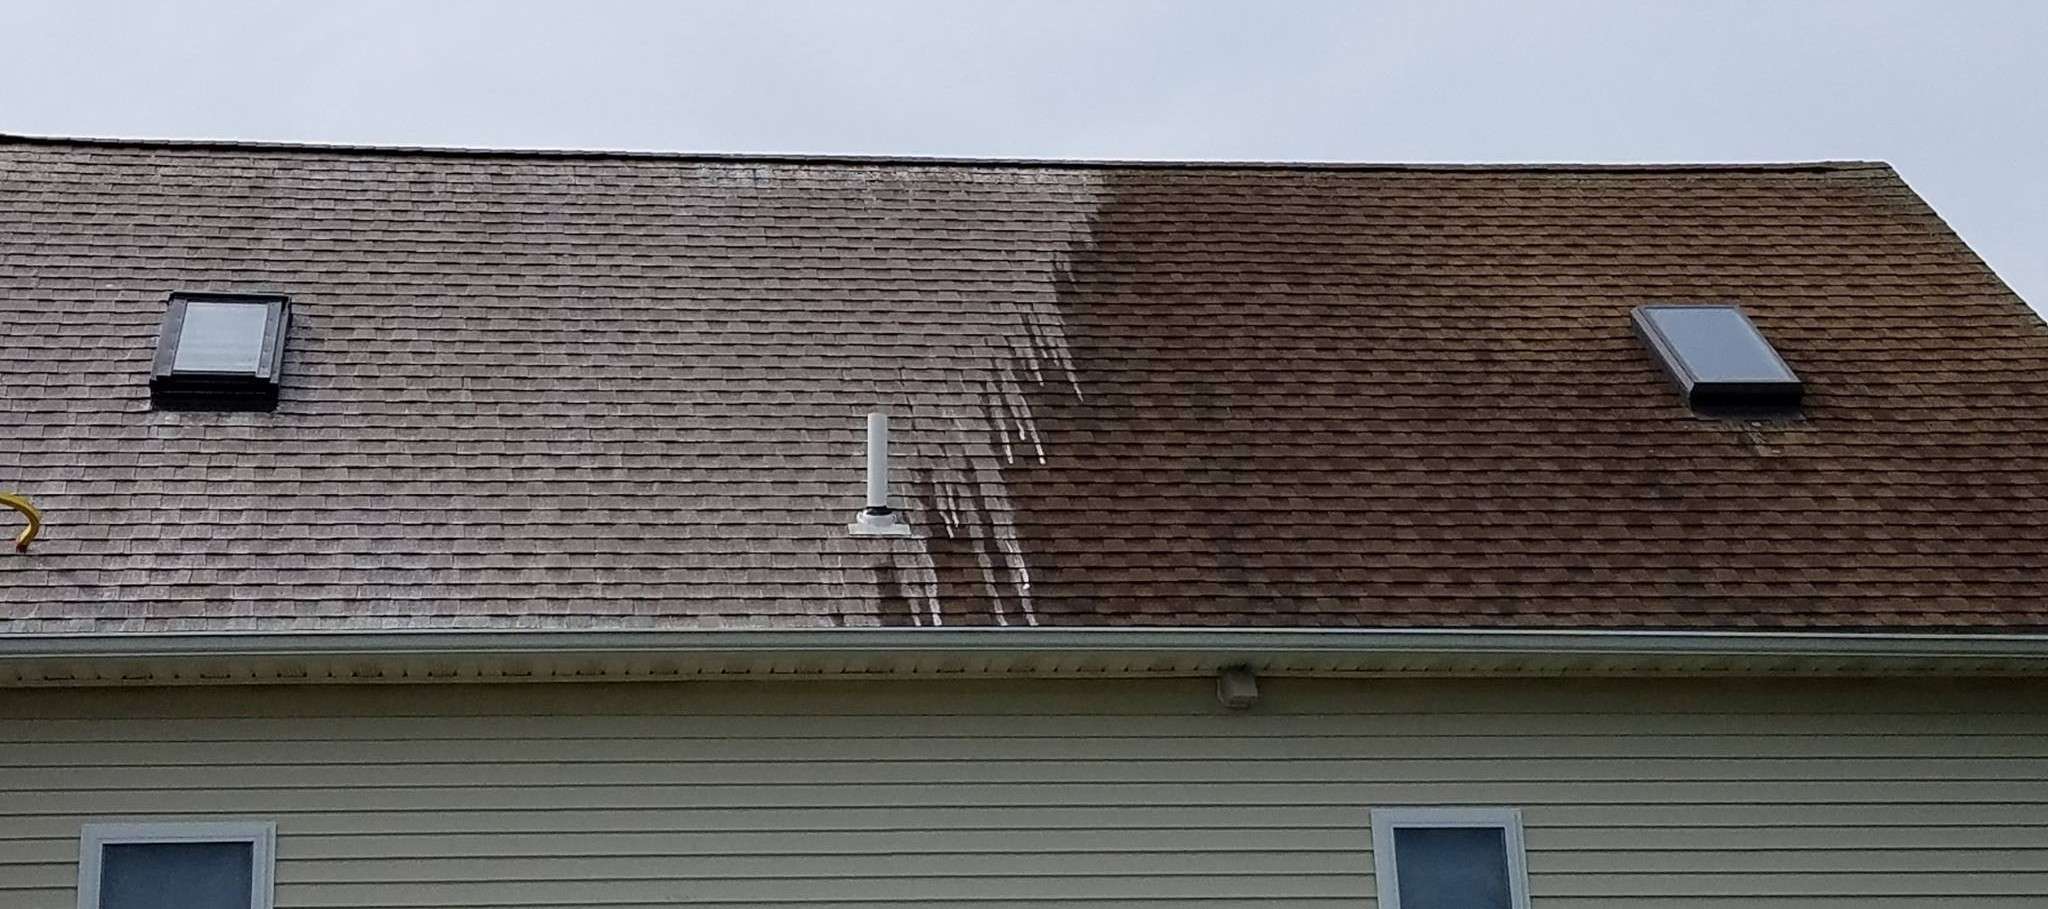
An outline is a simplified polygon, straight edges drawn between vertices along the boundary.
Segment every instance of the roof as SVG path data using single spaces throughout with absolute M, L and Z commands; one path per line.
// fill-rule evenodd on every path
M 0 553 L 0 633 L 1033 625 L 1627 629 L 2027 630 L 2048 627 L 2048 330 L 1885 164 L 1853 162 L 1742 166 L 1528 167 L 939 161 L 377 149 L 0 138 L 0 488 L 30 496 L 48 523 L 28 554 Z M 177 290 L 287 292 L 295 309 L 276 413 L 152 412 L 146 385 L 166 295 Z M 1631 332 L 1628 311 L 1645 302 L 1738 301 L 1808 385 L 1801 419 L 1750 421 L 1690 414 Z M 851 538 L 844 527 L 862 501 L 862 414 L 891 412 L 898 493 L 915 538 Z

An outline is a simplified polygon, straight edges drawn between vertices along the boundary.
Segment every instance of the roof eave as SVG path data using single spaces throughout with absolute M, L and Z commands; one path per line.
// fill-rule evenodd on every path
M 1240 666 L 1268 676 L 1653 676 L 1657 675 L 2048 676 L 2048 634 L 1910 634 L 1798 632 L 1550 631 L 1419 629 L 1054 629 L 834 628 L 828 629 L 629 631 L 420 631 L 264 633 L 132 633 L 0 636 L 0 687 L 275 683 L 685 680 L 715 678 L 918 677 L 1189 677 Z

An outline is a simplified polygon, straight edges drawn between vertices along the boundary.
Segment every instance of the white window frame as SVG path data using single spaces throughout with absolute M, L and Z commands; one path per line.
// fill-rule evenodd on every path
M 249 843 L 251 847 L 251 884 L 250 909 L 274 909 L 274 864 L 276 825 L 272 822 L 171 822 L 163 823 L 84 824 L 81 839 L 78 909 L 99 909 L 103 851 L 109 844 L 196 843 Z
M 1513 808 L 1399 808 L 1370 810 L 1376 882 L 1380 909 L 1401 909 L 1394 830 L 1402 828 L 1494 828 L 1502 830 L 1507 862 L 1511 905 L 1516 909 L 1530 909 L 1521 812 Z

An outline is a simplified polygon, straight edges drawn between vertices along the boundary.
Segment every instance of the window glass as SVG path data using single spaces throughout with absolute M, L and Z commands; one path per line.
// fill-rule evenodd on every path
M 193 371 L 253 373 L 258 367 L 263 347 L 263 338 L 270 307 L 261 304 L 190 301 L 187 305 L 173 365 L 176 370 Z
M 1788 381 L 1796 379 L 1777 358 L 1771 346 L 1740 312 L 1730 307 L 1645 307 L 1645 314 L 1695 379 L 1702 382 Z
M 110 843 L 102 846 L 99 909 L 250 909 L 252 902 L 253 845 L 248 842 L 159 842 L 151 843 Z
M 1504 830 L 1497 827 L 1397 827 L 1393 832 L 1397 870 L 1400 909 L 1512 909 L 1509 869 Z

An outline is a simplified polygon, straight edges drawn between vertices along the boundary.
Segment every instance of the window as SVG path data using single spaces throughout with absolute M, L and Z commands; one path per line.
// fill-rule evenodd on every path
M 78 909 L 271 909 L 275 826 L 269 823 L 165 823 L 157 824 L 89 824 L 83 829 Z
M 1519 810 L 1511 809 L 1438 809 L 1378 809 L 1371 812 L 1376 875 L 1380 909 L 1529 909 Z
M 1633 318 L 1637 331 L 1656 356 L 1660 365 L 1693 407 L 1784 408 L 1799 405 L 1804 385 L 1739 308 L 1731 305 L 1648 305 L 1635 308 Z
M 151 382 L 153 404 L 162 409 L 265 410 L 275 407 L 289 320 L 289 300 L 279 294 L 172 294 L 158 341 Z

